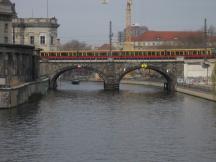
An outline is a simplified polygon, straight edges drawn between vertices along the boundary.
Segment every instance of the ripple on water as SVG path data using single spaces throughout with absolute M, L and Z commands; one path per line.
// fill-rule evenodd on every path
M 36 103 L 28 103 L 16 109 L 0 111 L 0 161 L 23 162 L 36 162 L 40 161 L 49 162 L 57 162 L 61 161 L 70 162 L 142 162 L 163 162 L 167 161 L 176 162 L 204 162 L 216 162 L 216 104 L 205 100 L 185 95 L 177 94 L 171 95 L 164 92 L 159 88 L 137 85 L 121 85 L 121 90 L 118 92 L 104 92 L 102 83 L 82 83 L 77 86 L 63 82 L 58 91 L 51 92 L 40 101 Z

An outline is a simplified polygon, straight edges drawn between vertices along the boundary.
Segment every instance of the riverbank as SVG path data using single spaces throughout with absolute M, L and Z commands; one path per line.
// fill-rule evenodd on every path
M 45 79 L 43 79 L 32 82 L 25 83 L 21 85 L 7 88 L 0 88 L 0 109 L 6 108 L 10 108 L 15 107 L 24 103 L 28 101 L 33 96 L 45 95 L 47 93 L 49 85 L 49 79 L 47 78 Z
M 189 86 L 176 86 L 176 91 L 180 93 L 184 93 L 185 94 L 190 95 L 201 98 L 216 102 L 216 95 L 211 92 L 208 92 L 203 90 L 197 89 L 193 87 L 194 88 L 190 88 Z M 163 88 L 164 84 L 162 83 L 157 82 L 143 81 L 137 81 L 125 80 L 120 83 L 122 84 L 129 84 L 146 85 L 155 86 Z

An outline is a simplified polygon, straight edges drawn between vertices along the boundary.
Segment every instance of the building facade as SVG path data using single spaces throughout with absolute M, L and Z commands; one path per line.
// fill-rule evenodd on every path
M 189 31 L 150 31 L 143 33 L 143 34 L 133 38 L 132 42 L 133 40 L 134 49 L 148 49 L 167 48 L 193 48 L 202 47 L 205 45 L 204 38 L 204 34 L 203 32 Z
M 15 6 L 16 5 L 12 3 L 8 0 L 0 0 L 0 43 L 3 44 L 11 44 L 13 41 L 12 37 L 13 33 L 12 24 L 12 20 L 15 16 L 16 18 Z
M 140 25 L 136 24 L 133 24 L 131 28 L 131 33 L 132 37 L 136 37 L 139 36 L 148 31 L 148 28 L 145 26 Z M 124 31 L 122 31 L 118 32 L 118 41 L 120 46 L 123 46 L 125 41 L 125 34 L 126 30 L 124 28 Z
M 30 45 L 34 46 L 41 49 L 45 51 L 54 51 L 58 49 L 59 42 L 58 37 L 57 30 L 59 26 L 59 25 L 56 18 L 52 17 L 53 18 L 19 18 L 13 19 L 14 37 L 15 41 L 14 39 L 15 44 Z

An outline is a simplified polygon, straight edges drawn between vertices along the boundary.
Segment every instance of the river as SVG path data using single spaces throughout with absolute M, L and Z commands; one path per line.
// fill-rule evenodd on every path
M 119 92 L 104 92 L 102 83 L 97 83 L 85 82 L 78 85 L 73 85 L 67 82 L 62 82 L 59 86 L 59 90 L 49 92 L 47 96 L 36 102 L 31 102 L 14 109 L 0 111 L 0 161 L 3 162 L 216 162 L 216 103 L 190 96 L 177 93 L 173 95 L 168 94 L 159 88 L 140 85 L 121 85 Z

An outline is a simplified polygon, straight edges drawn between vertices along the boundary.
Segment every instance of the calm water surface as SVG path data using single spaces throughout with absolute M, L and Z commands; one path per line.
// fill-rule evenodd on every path
M 121 90 L 119 93 L 103 92 L 103 85 L 99 83 L 82 83 L 79 85 L 72 85 L 68 83 L 62 83 L 59 90 L 55 92 L 51 92 L 46 96 L 42 98 L 39 102 L 26 104 L 16 109 L 0 111 L 0 161 L 3 162 L 216 162 L 216 103 L 185 95 L 179 94 L 172 96 L 165 93 L 160 89 L 156 88 L 138 85 L 121 85 Z

